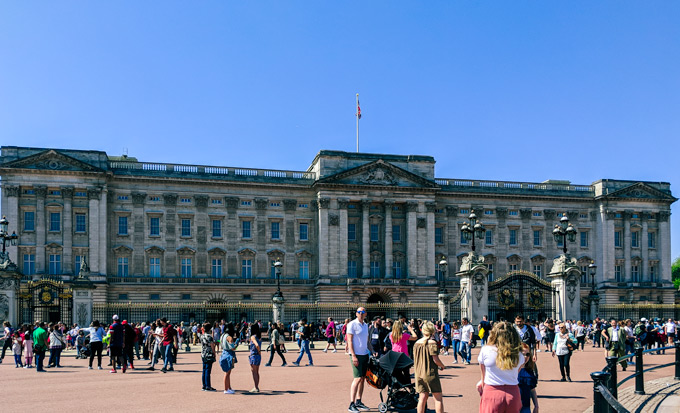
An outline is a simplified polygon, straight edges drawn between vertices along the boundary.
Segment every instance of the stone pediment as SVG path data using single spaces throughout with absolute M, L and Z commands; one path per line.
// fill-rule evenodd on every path
M 318 180 L 316 184 L 378 186 L 406 187 L 421 188 L 438 188 L 435 182 L 398 167 L 382 160 L 377 160 Z
M 604 197 L 609 198 L 654 201 L 668 201 L 673 202 L 677 200 L 676 198 L 669 194 L 659 190 L 643 182 L 639 182 L 611 193 Z
M 55 150 L 51 149 L 23 158 L 14 160 L 0 165 L 1 169 L 2 168 L 33 169 L 40 170 L 65 171 L 105 172 L 103 170 L 94 166 L 59 152 Z

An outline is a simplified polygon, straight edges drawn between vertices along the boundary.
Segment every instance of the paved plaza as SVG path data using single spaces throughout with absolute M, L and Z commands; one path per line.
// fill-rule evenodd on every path
M 292 367 L 290 363 L 295 360 L 294 344 L 288 344 L 289 352 L 285 355 L 290 366 L 282 368 L 277 355 L 272 367 L 261 366 L 261 394 L 247 393 L 253 386 L 244 346 L 239 349 L 239 361 L 232 375 L 232 386 L 236 391 L 235 395 L 223 395 L 223 374 L 217 362 L 213 367 L 212 384 L 218 391 L 213 393 L 201 391 L 201 374 L 200 347 L 195 345 L 190 353 L 180 352 L 175 370 L 166 374 L 144 370 L 147 366 L 143 360 L 137 362 L 138 369 L 112 375 L 107 370 L 87 370 L 87 360 L 76 360 L 72 351 L 66 352 L 62 359 L 63 369 L 49 369 L 47 373 L 37 373 L 33 370 L 15 368 L 12 356 L 8 354 L 0 368 L 4 386 L 3 411 L 13 411 L 30 406 L 31 410 L 43 411 L 54 408 L 56 404 L 77 399 L 88 406 L 92 402 L 113 411 L 159 411 L 169 406 L 178 411 L 222 411 L 229 409 L 275 412 L 347 412 L 349 385 L 352 376 L 349 360 L 342 349 L 335 353 L 323 353 L 320 341 L 313 352 L 314 367 L 304 367 L 305 357 L 300 367 Z M 559 382 L 560 377 L 557 358 L 552 358 L 549 353 L 538 353 L 538 362 L 540 379 L 538 389 L 540 410 L 544 412 L 583 412 L 592 405 L 592 384 L 589 373 L 604 366 L 603 350 L 587 347 L 585 352 L 576 353 L 572 359 L 572 383 Z M 473 365 L 452 364 L 453 356 L 441 356 L 449 367 L 441 374 L 446 412 L 474 412 L 478 410 L 479 397 L 474 387 L 480 375 L 476 359 L 479 349 L 473 349 Z M 363 400 L 376 413 L 380 397 L 377 390 L 367 386 Z M 674 356 L 669 351 L 668 355 L 646 357 L 649 366 L 671 362 Z M 673 375 L 672 367 L 649 373 L 646 380 L 654 380 Z M 620 379 L 631 372 L 619 372 Z M 634 384 L 632 379 L 624 388 Z

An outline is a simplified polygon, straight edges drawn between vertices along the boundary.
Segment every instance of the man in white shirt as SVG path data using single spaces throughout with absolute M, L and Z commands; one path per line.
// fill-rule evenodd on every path
M 459 354 L 461 355 L 464 364 L 469 365 L 471 357 L 471 349 L 470 345 L 474 332 L 474 328 L 469 322 L 468 318 L 463 318 L 462 322 L 461 331 L 461 338 Z
M 347 412 L 353 413 L 371 410 L 360 401 L 363 394 L 365 377 L 368 365 L 369 355 L 372 351 L 368 334 L 368 326 L 365 322 L 366 314 L 365 308 L 361 307 L 356 310 L 356 318 L 347 325 L 346 331 L 348 352 L 351 356 L 353 373 L 354 378 L 350 390 L 350 404 Z
M 671 319 L 669 318 L 667 322 L 664 326 L 664 329 L 666 334 L 668 338 L 668 342 L 669 346 L 674 344 L 674 339 L 676 335 L 676 326 L 675 322 Z

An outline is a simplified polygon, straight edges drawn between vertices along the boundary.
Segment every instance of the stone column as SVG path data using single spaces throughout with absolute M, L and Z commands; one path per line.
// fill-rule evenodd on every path
M 100 258 L 105 260 L 107 255 L 99 256 L 100 239 L 100 233 L 105 233 L 104 227 L 106 227 L 106 220 L 100 220 L 100 209 L 101 203 L 99 199 L 101 192 L 101 188 L 88 188 L 87 192 L 89 202 L 88 215 L 89 227 L 88 225 L 89 257 L 87 258 L 92 272 L 100 275 L 100 267 L 101 265 Z
M 366 278 L 370 277 L 370 224 L 369 217 L 371 201 L 367 199 L 361 201 L 362 209 L 362 277 Z
M 556 301 L 554 304 L 556 313 L 554 318 L 559 320 L 572 319 L 580 319 L 580 284 L 581 272 L 578 267 L 576 259 L 569 256 L 562 255 L 555 259 L 551 271 L 547 276 L 556 292 L 555 297 Z
M 456 219 L 458 214 L 458 206 L 454 205 L 446 205 L 447 229 L 446 233 L 448 249 L 447 252 L 447 256 L 450 261 L 456 258 L 456 254 L 458 242 L 459 242 L 460 236 Z
M 341 235 L 339 234 L 340 220 L 337 208 L 338 202 L 332 199 L 330 203 L 330 209 L 328 215 L 328 228 L 329 238 L 328 243 L 329 247 L 328 252 L 328 275 L 331 277 L 336 277 L 340 274 L 339 267 L 340 267 L 339 260 L 340 239 Z
M 274 322 L 286 322 L 285 317 L 285 299 L 281 296 L 274 295 L 272 298 L 273 314 L 272 313 Z
M 81 327 L 89 326 L 93 319 L 93 292 L 96 287 L 89 279 L 89 271 L 81 271 L 74 280 L 71 286 L 73 290 L 73 321 Z
M 319 278 L 329 276 L 329 223 L 328 218 L 329 214 L 330 198 L 319 198 L 318 203 L 319 207 L 318 212 L 319 216 L 318 227 L 319 239 L 318 243 L 319 253 Z
M 226 254 L 226 271 L 225 276 L 241 274 L 238 268 L 237 250 L 240 237 L 238 223 L 237 211 L 239 204 L 239 198 L 235 197 L 225 197 L 225 206 L 227 210 L 227 214 L 225 226 Z M 287 263 L 284 263 L 284 270 L 286 267 Z M 288 258 L 286 253 L 286 259 Z
M 614 212 L 607 211 L 605 204 L 600 204 L 597 216 L 597 241 L 600 245 L 596 260 L 597 265 L 601 268 L 601 281 L 613 281 L 615 278 L 614 265 L 615 267 L 615 258 L 614 235 L 615 227 L 614 222 L 615 216 Z M 596 278 L 596 285 L 598 280 Z
M 297 199 L 284 199 L 284 229 L 283 229 L 285 236 L 285 252 L 295 252 L 295 234 L 296 230 L 295 225 L 295 213 L 297 206 Z M 295 253 L 286 253 L 283 259 L 282 257 L 284 266 L 281 275 L 281 279 L 286 278 L 286 273 L 291 274 L 291 269 L 295 268 Z
M 415 278 L 417 275 L 417 248 L 418 244 L 417 229 L 417 211 L 418 203 L 412 201 L 406 203 L 406 229 L 407 263 L 407 278 Z
M 144 205 L 147 197 L 146 193 L 138 193 L 134 192 L 131 194 L 133 203 L 132 222 L 133 227 L 132 240 L 132 248 L 133 248 L 130 266 L 130 275 L 143 276 L 144 274 L 145 264 L 144 259 L 145 257 L 144 244 L 146 229 L 144 211 Z
M 63 274 L 77 274 L 78 269 L 73 269 L 73 252 L 72 248 L 73 244 L 73 234 L 75 229 L 73 225 L 73 220 L 72 203 L 74 191 L 73 187 L 62 187 L 61 192 L 64 204 L 63 209 L 63 219 L 62 238 L 63 242 L 62 259 L 62 270 Z
M 425 202 L 426 216 L 426 225 L 427 243 L 425 265 L 425 277 L 429 278 L 431 277 L 435 278 L 435 212 L 436 206 L 435 202 Z
M 257 275 L 261 275 L 264 274 L 267 279 L 270 275 L 270 268 L 271 264 L 266 253 L 267 237 L 267 228 L 268 224 L 266 214 L 266 209 L 270 200 L 263 198 L 256 198 L 254 199 L 256 210 L 255 244 L 257 252 L 255 266 L 253 269 L 253 278 L 257 278 Z
M 659 267 L 658 272 L 660 276 L 659 280 L 665 283 L 671 282 L 672 276 L 672 272 L 671 263 L 672 259 L 671 254 L 671 234 L 669 218 L 670 218 L 670 211 L 660 211 L 657 215 L 658 226 L 657 243 L 657 250 L 659 253 Z
M 339 271 L 339 275 L 342 277 L 348 277 L 348 211 L 349 199 L 338 199 L 339 219 L 339 245 L 338 249 Z
M 209 199 L 208 195 L 199 194 L 194 196 L 195 203 L 197 210 L 195 218 L 196 222 L 196 252 L 195 257 L 196 263 L 194 264 L 196 269 L 196 274 L 204 274 L 209 275 L 210 271 L 210 266 L 208 261 L 207 244 L 208 234 L 211 234 L 212 228 L 211 223 L 208 217 L 207 210 Z
M 43 186 L 35 186 L 36 200 L 36 212 L 35 216 L 36 224 L 36 274 L 43 274 L 47 273 L 46 262 L 46 236 L 48 228 L 47 223 L 47 219 L 45 209 L 45 200 L 47 192 L 47 188 Z M 90 230 L 90 234 L 92 234 L 92 230 Z
M 14 231 L 20 234 L 20 224 L 18 203 L 20 194 L 20 186 L 5 186 L 4 194 L 6 198 L 6 202 L 7 210 L 3 212 L 10 224 L 8 230 L 10 234 Z M 11 260 L 18 265 L 21 264 L 18 255 L 18 248 L 10 248 L 8 251 Z
M 165 252 L 163 256 L 164 261 L 162 268 L 165 272 L 160 275 L 164 276 L 171 275 L 173 276 L 178 275 L 177 256 L 177 221 L 176 208 L 178 196 L 174 193 L 163 193 L 165 212 L 165 222 L 166 226 L 165 231 Z
M 392 227 L 393 227 L 392 220 L 392 213 L 394 201 L 390 200 L 384 200 L 385 220 L 385 236 L 384 240 L 385 250 L 385 271 L 384 269 L 385 278 L 392 278 L 393 252 L 393 243 L 392 236 L 393 238 Z
M 460 279 L 460 289 L 462 294 L 461 305 L 461 317 L 467 317 L 473 324 L 481 320 L 483 316 L 488 314 L 488 268 L 484 263 L 483 257 L 471 252 L 462 260 L 461 271 L 456 274 Z
M 521 237 L 519 241 L 520 251 L 531 251 L 533 247 L 531 220 L 534 212 L 530 209 L 520 209 L 520 216 L 522 221 L 522 225 L 520 231 L 520 235 Z M 531 272 L 531 261 L 527 257 L 523 257 L 519 269 Z M 481 214 L 477 216 L 481 218 Z
M 14 264 L 4 270 L 0 270 L 0 319 L 10 321 L 11 324 L 16 327 L 19 319 L 18 308 L 18 299 L 21 275 L 18 271 L 18 267 Z
M 649 248 L 648 219 L 647 213 L 643 212 L 639 212 L 642 224 L 641 236 L 640 240 L 641 244 L 640 245 L 642 262 L 640 270 L 642 276 L 641 279 L 643 281 L 651 281 L 650 277 L 649 264 Z
M 625 280 L 628 282 L 632 282 L 631 265 L 631 224 L 630 220 L 632 212 L 627 210 L 623 212 L 624 227 L 623 238 L 622 243 L 623 241 L 624 262 L 625 260 L 624 268 Z

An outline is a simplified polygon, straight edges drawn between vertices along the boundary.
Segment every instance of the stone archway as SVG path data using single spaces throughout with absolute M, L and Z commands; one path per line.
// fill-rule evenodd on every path
M 375 316 L 384 317 L 388 317 L 388 308 L 384 306 L 384 305 L 392 302 L 392 298 L 389 294 L 379 290 L 372 290 L 368 292 L 368 297 L 366 301 L 367 318 L 370 322 Z

